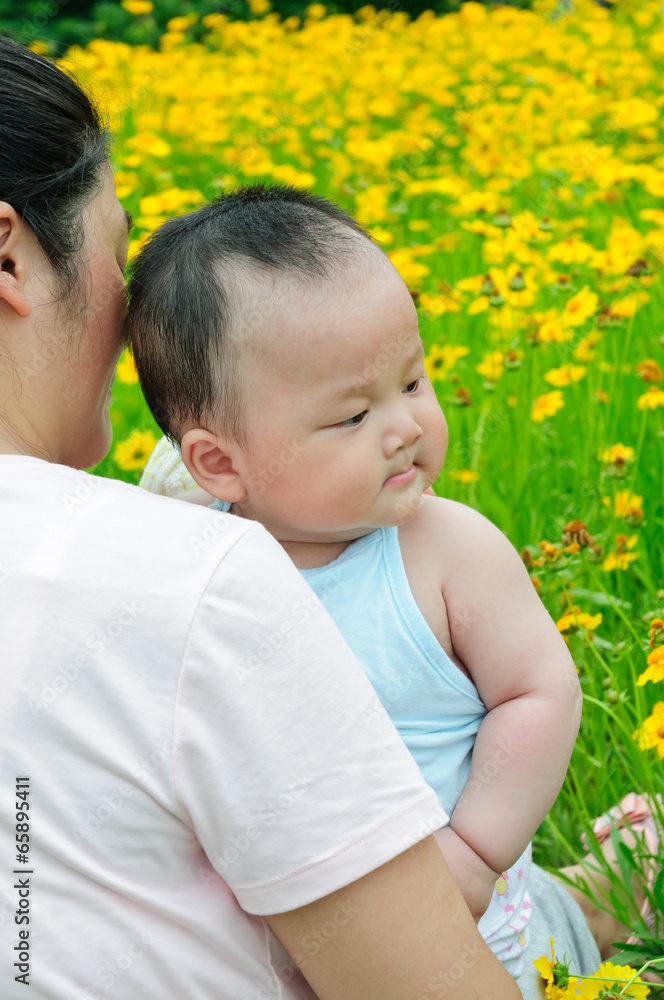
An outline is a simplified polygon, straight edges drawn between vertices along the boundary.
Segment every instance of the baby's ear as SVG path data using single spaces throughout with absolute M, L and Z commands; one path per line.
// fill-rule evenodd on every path
M 234 452 L 237 448 L 211 432 L 201 428 L 196 428 L 187 431 L 183 436 L 181 444 L 182 459 L 187 469 L 199 486 L 218 499 L 233 503 L 243 500 L 248 494 L 234 465 Z

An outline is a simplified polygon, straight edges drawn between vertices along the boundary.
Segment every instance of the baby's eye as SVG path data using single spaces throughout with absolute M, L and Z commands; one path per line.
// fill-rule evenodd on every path
M 366 410 L 346 420 L 340 422 L 337 426 L 357 426 L 362 423 L 362 422 L 367 412 Z
M 419 378 L 414 381 L 408 384 L 403 391 L 410 394 L 414 393 L 417 389 L 420 383 L 421 379 Z

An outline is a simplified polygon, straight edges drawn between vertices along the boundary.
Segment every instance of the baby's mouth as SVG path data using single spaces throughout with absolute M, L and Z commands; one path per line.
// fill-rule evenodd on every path
M 398 473 L 392 475 L 386 479 L 383 485 L 398 485 L 409 482 L 413 479 L 416 474 L 417 470 L 414 464 L 412 464 L 406 469 Z

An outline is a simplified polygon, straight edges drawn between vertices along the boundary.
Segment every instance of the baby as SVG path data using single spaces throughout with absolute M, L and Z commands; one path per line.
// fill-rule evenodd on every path
M 134 264 L 130 287 L 129 325 L 145 398 L 166 435 L 180 446 L 183 463 L 201 489 L 185 495 L 263 524 L 281 544 L 337 622 L 422 771 L 450 816 L 449 826 L 435 835 L 485 940 L 514 976 L 521 974 L 529 916 L 530 840 L 554 801 L 562 783 L 579 724 L 580 694 L 575 669 L 562 639 L 539 599 L 517 553 L 499 530 L 470 507 L 425 493 L 441 472 L 447 446 L 446 422 L 424 368 L 423 348 L 412 297 L 392 263 L 354 220 L 328 201 L 294 189 L 256 185 L 227 195 L 194 213 L 170 220 L 151 238 Z M 188 478 L 166 438 L 155 451 L 141 483 L 156 492 L 181 494 Z

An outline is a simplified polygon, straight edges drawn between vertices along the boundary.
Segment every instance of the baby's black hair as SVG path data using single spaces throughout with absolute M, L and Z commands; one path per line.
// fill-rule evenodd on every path
M 170 439 L 179 442 L 185 424 L 210 427 L 216 422 L 236 441 L 246 444 L 241 394 L 240 353 L 247 333 L 269 327 L 270 314 L 283 299 L 285 285 L 321 284 L 345 271 L 367 247 L 378 248 L 370 236 L 354 219 L 329 200 L 289 186 L 254 184 L 226 194 L 195 212 L 169 220 L 153 234 L 132 263 L 129 288 L 128 330 L 144 395 L 160 427 Z M 247 277 L 272 278 L 275 296 L 271 302 L 259 304 L 259 296 L 238 317 L 239 302 L 247 300 Z

